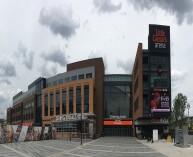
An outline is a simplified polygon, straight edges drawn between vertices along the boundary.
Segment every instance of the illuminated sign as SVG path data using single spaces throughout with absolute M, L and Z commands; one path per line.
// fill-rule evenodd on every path
M 168 93 L 167 89 L 154 89 L 151 93 L 151 103 L 150 101 L 151 111 L 154 112 L 170 112 L 170 100 L 169 91 Z
M 65 115 L 59 116 L 61 115 L 56 116 L 56 122 L 66 121 L 81 120 L 81 119 L 84 120 L 88 119 L 87 115 L 84 113 L 80 114 L 82 113 L 74 113 L 76 114 L 71 114 Z M 82 119 L 81 117 L 82 115 Z
M 131 126 L 132 125 L 132 121 L 125 121 L 117 120 L 111 121 L 107 120 L 102 123 L 105 125 L 127 125 Z
M 170 28 L 169 26 L 153 25 L 149 25 L 149 36 L 148 45 L 149 43 L 148 49 L 151 50 L 158 50 L 160 51 L 165 50 L 170 51 Z

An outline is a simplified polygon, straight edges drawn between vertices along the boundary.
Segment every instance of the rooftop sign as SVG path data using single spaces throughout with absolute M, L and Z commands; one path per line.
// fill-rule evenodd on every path
M 170 28 L 169 26 L 153 25 L 149 25 L 149 34 L 148 45 L 148 49 L 152 51 L 170 51 Z

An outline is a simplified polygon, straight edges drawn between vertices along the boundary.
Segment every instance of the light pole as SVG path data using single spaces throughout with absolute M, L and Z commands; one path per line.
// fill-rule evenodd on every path
M 81 111 L 81 146 L 82 144 L 82 109 Z
M 190 103 L 187 103 L 188 115 L 189 118 L 189 115 Z

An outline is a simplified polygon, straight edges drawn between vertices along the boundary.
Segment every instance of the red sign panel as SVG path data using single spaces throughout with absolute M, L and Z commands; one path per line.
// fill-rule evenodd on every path
M 113 121 L 104 121 L 104 125 L 124 125 L 125 126 L 126 125 L 131 126 L 132 125 L 132 121 L 126 121 L 117 120 Z
M 32 126 L 33 122 L 25 122 L 27 123 L 23 123 L 22 126 Z

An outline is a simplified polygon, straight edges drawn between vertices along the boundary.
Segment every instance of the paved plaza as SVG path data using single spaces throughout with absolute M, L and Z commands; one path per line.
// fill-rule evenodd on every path
M 99 139 L 88 142 L 84 142 L 82 146 L 80 145 L 80 141 L 75 141 L 53 140 L 38 141 L 28 142 L 22 142 L 5 144 L 1 144 L 0 147 L 0 157 L 129 157 L 133 156 L 140 157 L 162 157 L 166 156 L 160 153 L 159 153 L 155 150 L 131 137 L 104 137 Z

